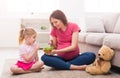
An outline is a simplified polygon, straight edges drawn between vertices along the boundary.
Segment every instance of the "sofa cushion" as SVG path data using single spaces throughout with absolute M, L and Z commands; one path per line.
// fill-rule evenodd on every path
M 103 20 L 99 17 L 86 17 L 85 21 L 86 27 L 86 31 L 89 32 L 98 32 L 96 33 L 100 32 L 98 33 L 104 33 L 105 32 Z
M 79 42 L 85 42 L 86 36 L 90 33 L 79 33 Z
M 119 33 L 120 35 L 120 15 L 117 21 L 114 29 L 114 33 Z
M 103 42 L 104 37 L 108 34 L 104 33 L 93 33 L 86 36 L 86 43 L 100 46 L 104 43 Z
M 120 51 L 120 34 L 110 34 L 104 38 L 103 43 L 103 44 L 108 46 L 114 49 L 119 49 Z
M 105 27 L 105 31 L 108 33 L 112 33 L 114 30 L 115 25 L 117 20 L 119 16 L 119 14 L 117 13 L 110 13 L 112 14 L 105 15 L 103 18 Z

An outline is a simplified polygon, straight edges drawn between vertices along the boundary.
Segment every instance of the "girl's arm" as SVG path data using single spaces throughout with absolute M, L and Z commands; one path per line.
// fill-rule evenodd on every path
M 39 49 L 39 46 L 36 46 L 33 51 L 30 52 L 32 53 L 26 54 L 22 54 L 22 56 L 27 62 L 31 61 L 31 59 L 39 53 L 37 53 Z
M 72 41 L 71 46 L 61 49 L 57 50 L 52 50 L 52 54 L 55 54 L 61 52 L 67 52 L 74 51 L 76 48 L 78 44 L 78 40 L 79 32 L 74 32 L 72 36 Z
M 38 53 L 35 58 L 35 61 L 39 61 L 39 58 Z

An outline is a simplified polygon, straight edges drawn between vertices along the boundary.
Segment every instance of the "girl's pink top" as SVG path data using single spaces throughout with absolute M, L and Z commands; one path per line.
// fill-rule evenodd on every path
M 19 61 L 26 63 L 29 63 L 35 61 L 36 54 L 29 62 L 28 62 L 24 60 L 24 58 L 20 55 L 24 54 L 28 54 L 33 51 L 34 47 L 35 49 L 36 44 L 35 43 L 32 45 L 21 44 L 19 48 Z
M 62 31 L 58 29 L 54 28 L 53 28 L 51 32 L 51 36 L 52 36 L 56 37 L 57 41 L 57 49 L 61 49 L 66 47 L 71 46 L 72 40 L 72 36 L 73 32 L 80 31 L 80 30 L 79 26 L 74 23 L 70 23 L 70 21 L 67 26 L 67 27 L 66 31 Z M 79 50 L 78 45 L 75 50 L 70 52 L 62 52 L 57 55 L 61 57 L 65 60 L 69 60 L 76 57 L 79 53 Z

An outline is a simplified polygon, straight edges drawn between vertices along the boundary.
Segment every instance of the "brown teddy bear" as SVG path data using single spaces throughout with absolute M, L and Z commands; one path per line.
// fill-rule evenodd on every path
M 114 55 L 114 51 L 110 48 L 107 46 L 103 45 L 98 52 L 98 58 L 96 58 L 93 64 L 87 66 L 86 68 L 86 72 L 87 72 L 94 75 L 105 74 L 107 74 L 109 71 L 111 67 L 111 62 L 110 62 Z

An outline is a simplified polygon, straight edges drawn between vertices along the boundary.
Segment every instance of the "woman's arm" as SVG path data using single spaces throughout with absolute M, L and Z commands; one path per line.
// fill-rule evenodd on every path
M 57 48 L 57 42 L 56 37 L 51 36 L 50 43 L 51 46 L 54 46 L 54 48 Z
M 74 51 L 76 48 L 78 44 L 78 40 L 79 32 L 74 32 L 72 35 L 72 41 L 71 46 L 58 50 L 52 50 L 52 53 L 55 54 L 61 52 L 67 52 Z

